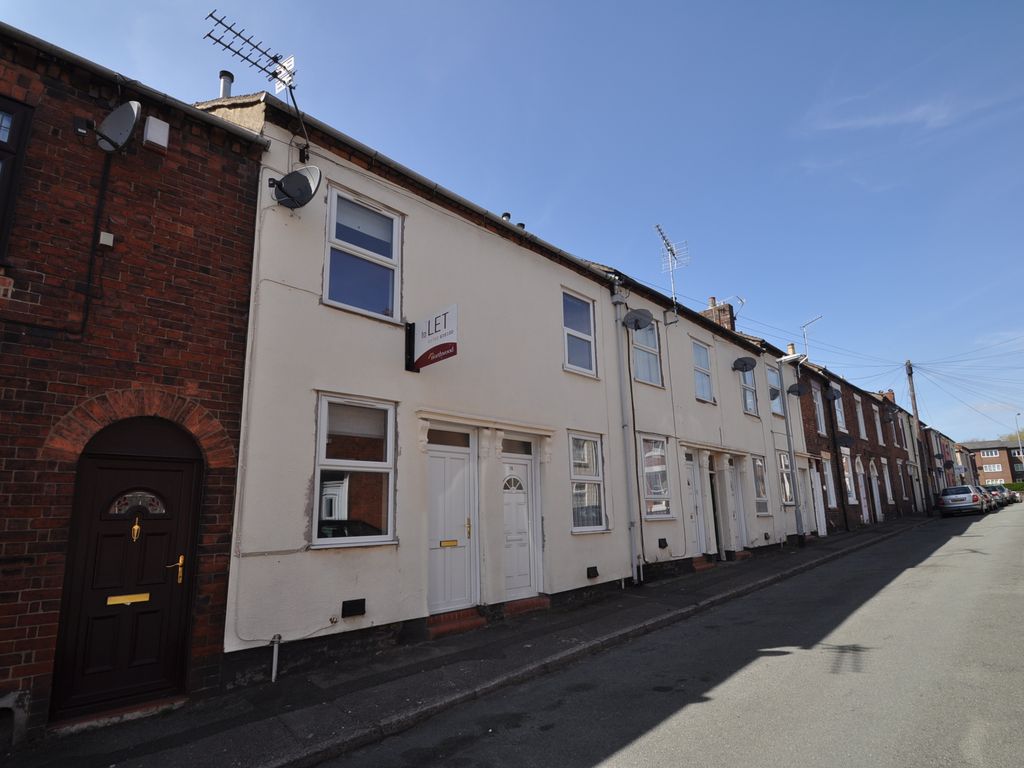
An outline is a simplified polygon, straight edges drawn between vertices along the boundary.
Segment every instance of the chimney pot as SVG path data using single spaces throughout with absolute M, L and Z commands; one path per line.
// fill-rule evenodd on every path
M 501 217 L 504 221 L 509 222 L 511 219 L 511 213 L 509 212 L 506 212 L 502 213 Z
M 711 296 L 708 300 L 708 308 L 713 308 L 717 306 L 717 301 L 715 296 Z
M 231 96 L 231 87 L 234 80 L 233 74 L 229 71 L 225 70 L 221 70 L 219 74 L 220 90 L 220 98 L 227 98 Z
M 788 343 L 787 346 L 787 355 L 792 355 L 796 354 L 796 348 L 794 343 Z

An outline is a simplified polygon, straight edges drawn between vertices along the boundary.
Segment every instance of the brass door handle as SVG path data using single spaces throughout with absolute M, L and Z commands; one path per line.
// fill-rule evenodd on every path
M 472 526 L 471 520 L 467 516 L 466 523 L 466 533 L 467 539 L 471 538 Z
M 179 557 L 177 562 L 164 567 L 168 569 L 173 568 L 177 568 L 177 583 L 180 584 L 183 582 L 183 570 L 185 562 L 185 557 L 182 553 Z

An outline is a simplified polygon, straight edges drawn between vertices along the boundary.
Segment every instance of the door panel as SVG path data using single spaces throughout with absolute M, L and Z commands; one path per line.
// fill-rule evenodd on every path
M 533 563 L 530 496 L 531 480 L 529 463 L 511 462 L 504 465 L 503 494 L 505 541 L 504 550 L 505 585 L 507 596 L 514 598 L 537 594 L 533 578 Z
M 198 498 L 199 465 L 196 461 L 82 456 L 78 470 L 71 545 L 63 601 L 53 700 L 55 717 L 68 717 L 179 692 L 183 685 L 189 596 L 192 534 Z M 179 583 L 177 563 L 179 556 L 186 557 Z
M 428 453 L 429 535 L 428 574 L 428 609 L 432 614 L 471 606 L 475 599 L 475 574 L 471 543 L 471 494 L 470 457 L 468 453 L 430 449 Z

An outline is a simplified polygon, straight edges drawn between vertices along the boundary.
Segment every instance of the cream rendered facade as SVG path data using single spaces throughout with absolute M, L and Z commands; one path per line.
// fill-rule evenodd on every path
M 467 433 L 466 470 L 455 467 L 467 505 L 466 536 L 472 568 L 465 604 L 493 604 L 529 594 L 550 593 L 631 577 L 624 478 L 624 464 L 614 342 L 607 332 L 613 322 L 607 287 L 582 266 L 576 271 L 520 246 L 314 145 L 311 161 L 323 171 L 324 181 L 313 201 L 294 212 L 275 203 L 266 179 L 278 178 L 298 164 L 291 134 L 268 122 L 261 129 L 272 141 L 263 173 L 254 268 L 245 400 L 225 646 L 228 651 L 265 644 L 277 635 L 286 641 L 424 617 L 431 613 L 431 551 L 438 549 L 431 520 L 432 457 L 458 454 L 458 449 L 431 449 L 431 434 Z M 395 216 L 401 235 L 400 320 L 420 320 L 451 304 L 458 307 L 458 354 L 416 373 L 404 370 L 405 326 L 324 303 L 328 224 L 334 192 Z M 315 533 L 318 441 L 318 404 L 325 396 L 367 407 L 380 406 L 393 413 L 393 535 L 384 543 L 343 542 L 317 545 Z M 600 447 L 602 507 L 606 522 L 598 532 L 574 532 L 570 478 L 570 433 L 591 438 Z M 530 498 L 528 541 L 532 583 L 507 590 L 505 485 Z M 563 292 L 593 306 L 595 376 L 565 369 Z M 365 600 L 365 614 L 342 618 L 343 601 Z M 506 439 L 519 447 L 517 456 L 502 455 Z
M 644 436 L 667 439 L 670 494 L 668 515 L 640 513 L 640 555 L 645 565 L 707 554 L 725 557 L 745 549 L 779 542 L 797 532 L 795 503 L 784 503 L 779 454 L 788 454 L 785 419 L 772 411 L 766 366 L 779 367 L 773 358 L 711 322 L 699 322 L 691 310 L 681 309 L 679 315 L 633 292 L 627 306 L 652 312 L 660 341 L 662 386 L 631 378 L 638 453 Z M 796 459 L 803 532 L 817 531 L 808 473 L 808 460 L 797 396 L 787 395 Z M 695 376 L 694 341 L 710 351 L 712 400 L 698 399 Z M 757 414 L 745 412 L 740 373 L 733 369 L 734 361 L 743 357 L 756 359 L 753 372 Z M 760 496 L 755 486 L 755 460 L 764 459 L 765 496 Z M 784 364 L 785 387 L 797 381 L 794 369 Z M 643 458 L 640 454 L 638 476 L 641 499 L 644 493 Z M 668 546 L 658 546 L 663 538 Z

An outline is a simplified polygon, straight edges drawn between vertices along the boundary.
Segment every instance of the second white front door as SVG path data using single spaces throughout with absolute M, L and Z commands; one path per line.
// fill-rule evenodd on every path
M 427 453 L 429 497 L 428 611 L 432 614 L 466 608 L 475 604 L 477 591 L 476 583 L 477 573 L 473 542 L 474 492 L 473 464 L 470 450 L 451 447 L 442 448 L 430 446 Z
M 531 500 L 532 477 L 531 462 L 505 459 L 502 490 L 504 514 L 504 569 L 506 598 L 513 599 L 537 595 L 533 550 L 533 514 Z

